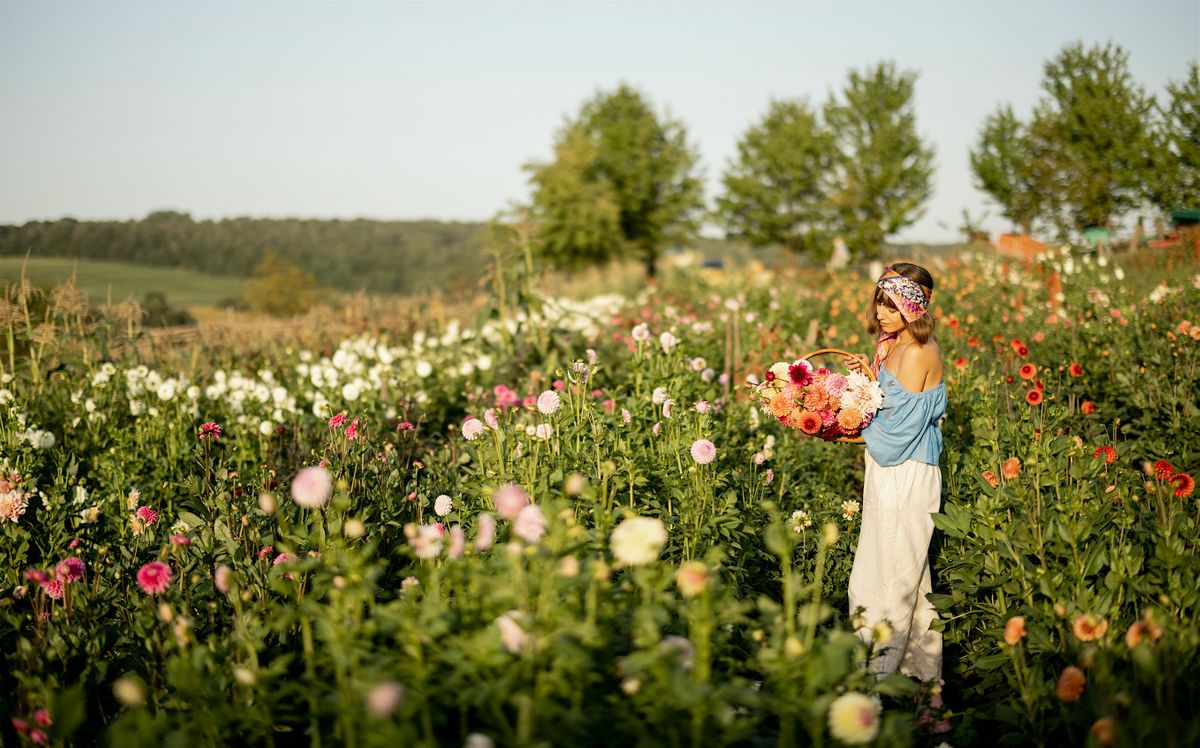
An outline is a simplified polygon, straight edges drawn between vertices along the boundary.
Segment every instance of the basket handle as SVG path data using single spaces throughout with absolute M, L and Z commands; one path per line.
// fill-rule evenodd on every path
M 816 356 L 826 354 L 838 354 L 856 359 L 859 355 L 844 350 L 833 348 L 826 348 L 816 350 L 801 357 L 802 359 L 807 360 Z M 877 378 L 868 366 L 863 372 L 870 380 L 875 381 Z

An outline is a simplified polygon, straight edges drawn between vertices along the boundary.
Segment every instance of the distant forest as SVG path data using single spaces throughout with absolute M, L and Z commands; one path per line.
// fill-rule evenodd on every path
M 0 255 L 22 256 L 29 252 L 36 257 L 72 257 L 174 267 L 222 275 L 249 276 L 268 250 L 315 276 L 321 285 L 345 290 L 403 294 L 436 289 L 450 290 L 474 285 L 486 261 L 486 226 L 482 223 L 446 223 L 429 221 L 321 220 L 236 218 L 217 221 L 195 221 L 187 213 L 160 211 L 136 221 L 79 221 L 67 218 L 49 222 L 37 221 L 18 226 L 0 224 Z

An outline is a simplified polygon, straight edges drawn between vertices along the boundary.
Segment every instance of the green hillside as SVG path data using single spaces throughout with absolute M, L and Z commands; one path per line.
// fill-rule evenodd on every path
M 0 256 L 73 257 L 197 271 L 215 274 L 249 275 L 269 250 L 316 277 L 322 285 L 348 291 L 364 290 L 375 293 L 401 293 L 475 287 L 486 262 L 484 224 L 417 221 L 270 219 L 239 218 L 220 220 L 194 220 L 185 213 L 159 211 L 137 221 L 78 221 L 66 218 L 50 222 L 34 221 L 21 226 L 0 225 Z
M 55 286 L 67 280 L 75 269 L 78 287 L 87 293 L 93 305 L 103 303 L 111 295 L 112 301 L 121 301 L 131 295 L 140 300 L 149 292 L 165 292 L 169 305 L 177 307 L 218 306 L 222 300 L 240 297 L 244 282 L 238 278 L 221 276 L 183 269 L 150 267 L 132 263 L 60 258 L 38 258 L 30 257 L 26 269 L 27 276 L 38 286 Z M 0 257 L 0 278 L 6 283 L 19 279 L 24 258 Z

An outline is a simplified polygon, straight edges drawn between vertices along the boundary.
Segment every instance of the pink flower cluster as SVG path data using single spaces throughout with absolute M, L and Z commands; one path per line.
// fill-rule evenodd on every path
M 345 434 L 347 439 L 352 441 L 358 439 L 360 418 L 355 416 L 350 422 L 346 429 Z M 346 422 L 348 418 L 348 412 L 342 411 L 329 419 L 328 424 L 329 428 L 336 430 L 340 429 Z
M 33 720 L 39 727 L 33 727 L 25 720 L 15 717 L 11 719 L 12 728 L 20 735 L 27 736 L 32 744 L 39 745 L 45 745 L 49 742 L 47 733 L 39 728 L 52 726 L 53 721 L 48 711 L 43 708 L 38 708 L 34 714 Z
M 64 597 L 66 585 L 83 579 L 86 569 L 84 562 L 77 557 L 72 556 L 60 561 L 55 567 L 52 575 L 35 568 L 29 568 L 24 573 L 25 580 L 38 585 L 51 599 L 59 600 Z
M 210 421 L 202 424 L 199 430 L 198 438 L 202 441 L 210 440 L 215 441 L 220 439 L 222 435 L 221 425 Z
M 0 480 L 0 523 L 7 521 L 16 523 L 25 512 L 28 506 L 28 502 L 31 492 L 23 491 L 20 486 L 24 479 L 15 470 Z

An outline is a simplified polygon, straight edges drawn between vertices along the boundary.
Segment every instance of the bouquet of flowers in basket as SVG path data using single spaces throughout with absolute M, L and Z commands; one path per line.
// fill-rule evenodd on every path
M 815 368 L 806 360 L 801 359 L 791 363 L 781 362 L 772 365 L 761 382 L 753 386 L 752 395 L 763 411 L 775 417 L 786 426 L 826 440 L 856 440 L 883 403 L 883 393 L 878 383 L 862 373 L 852 372 L 843 375 L 823 367 Z

